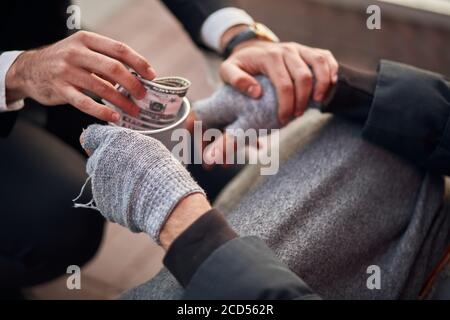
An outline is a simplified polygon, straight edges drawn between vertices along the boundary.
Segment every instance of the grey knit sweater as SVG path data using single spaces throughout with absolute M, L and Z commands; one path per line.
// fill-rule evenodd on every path
M 277 175 L 268 177 L 245 196 L 236 208 L 227 214 L 230 223 L 240 235 L 255 235 L 261 237 L 288 266 L 295 272 L 316 292 L 326 299 L 381 299 L 416 298 L 431 269 L 435 266 L 448 241 L 448 232 L 450 228 L 450 210 L 443 203 L 444 183 L 443 178 L 422 172 L 402 159 L 361 139 L 359 126 L 334 118 L 284 163 Z M 182 289 L 165 268 L 159 275 L 149 282 L 125 294 L 123 299 L 176 299 L 181 297 Z M 366 285 L 368 277 L 367 268 L 372 265 L 379 266 L 381 274 L 381 288 L 371 290 Z

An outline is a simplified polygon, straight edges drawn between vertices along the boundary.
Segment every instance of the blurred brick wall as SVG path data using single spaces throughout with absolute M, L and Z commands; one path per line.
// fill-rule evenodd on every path
M 240 4 L 257 19 L 268 25 L 284 40 L 296 41 L 307 45 L 329 49 L 334 52 L 339 61 L 363 68 L 374 69 L 381 58 L 399 61 L 445 74 L 450 76 L 450 16 L 443 16 L 390 5 L 382 5 L 382 30 L 367 30 L 366 25 L 366 20 L 368 16 L 365 12 L 367 1 L 354 0 L 354 5 L 349 6 L 326 4 L 322 1 L 306 0 L 240 0 Z

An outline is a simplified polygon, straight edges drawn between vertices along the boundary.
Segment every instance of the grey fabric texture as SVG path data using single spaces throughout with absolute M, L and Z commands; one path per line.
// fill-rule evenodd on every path
M 282 261 L 287 265 L 309 285 L 311 289 L 326 299 L 415 299 L 430 272 L 439 260 L 449 242 L 450 212 L 443 204 L 444 178 L 421 171 L 401 158 L 365 141 L 360 137 L 361 127 L 333 117 L 315 136 L 293 153 L 286 162 L 282 164 L 277 175 L 267 177 L 243 197 L 237 207 L 226 215 L 234 230 L 243 236 L 252 235 L 261 237 Z M 152 299 L 160 297 L 177 299 L 182 296 L 183 288 L 174 285 L 174 278 L 164 270 L 159 276 L 128 293 L 135 299 Z M 369 275 L 366 269 L 373 264 L 380 268 L 381 289 L 371 289 L 366 286 Z
M 217 128 L 225 126 L 233 134 L 232 130 L 239 129 L 245 130 L 250 129 L 277 129 L 281 127 L 277 117 L 278 104 L 277 97 L 273 86 L 268 78 L 264 76 L 257 76 L 256 78 L 263 88 L 263 96 L 259 99 L 255 99 L 248 97 L 234 89 L 229 85 L 225 85 L 215 91 L 211 97 L 195 102 L 193 107 L 197 120 L 203 121 L 205 127 L 210 128 Z
M 128 228 L 134 232 L 146 232 L 154 241 L 158 242 L 160 230 L 166 219 L 178 202 L 183 198 L 192 193 L 204 193 L 183 166 L 159 141 L 131 130 L 113 126 L 91 125 L 83 132 L 83 147 L 93 152 L 87 163 L 87 172 L 91 179 L 92 192 L 96 207 L 107 219 Z

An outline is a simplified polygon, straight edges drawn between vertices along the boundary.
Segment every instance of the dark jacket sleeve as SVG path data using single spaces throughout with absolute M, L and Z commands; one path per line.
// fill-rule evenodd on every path
M 17 112 L 4 112 L 0 113 L 0 138 L 2 138 L 7 137 L 10 132 L 12 129 L 16 120 L 17 114 Z
M 261 240 L 255 237 L 247 237 L 241 238 L 233 231 L 224 218 L 218 211 L 213 209 L 198 220 L 176 239 L 169 249 L 164 260 L 164 264 L 185 289 L 184 299 L 244 299 L 248 300 L 271 299 L 319 299 L 300 278 L 286 267 Z
M 183 25 L 191 37 L 197 44 L 202 45 L 200 37 L 200 31 L 204 21 L 206 20 L 209 15 L 220 9 L 228 7 L 237 7 L 236 2 L 232 0 L 163 0 L 164 3 Z
M 369 115 L 362 132 L 364 138 L 403 156 L 411 160 L 415 163 L 439 174 L 450 175 L 450 82 L 444 76 L 398 63 L 387 61 L 381 61 L 379 70 L 377 83 Z
M 302 280 L 279 261 L 268 247 L 259 239 L 255 237 L 246 237 L 230 240 L 211 254 L 208 258 L 198 269 L 185 289 L 184 298 L 189 300 L 194 299 L 213 299 L 217 300 L 230 299 L 248 300 L 303 299 L 319 299 Z
M 7 136 L 11 130 L 14 125 L 17 116 L 17 112 L 1 112 L 0 115 L 0 138 L 3 138 Z M 0 51 L 0 56 L 3 52 L 4 51 Z

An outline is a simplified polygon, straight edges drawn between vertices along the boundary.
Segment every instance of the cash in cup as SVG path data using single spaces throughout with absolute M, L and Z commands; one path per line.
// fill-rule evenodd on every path
M 146 94 L 143 99 L 138 100 L 131 96 L 125 88 L 119 86 L 118 91 L 133 101 L 140 109 L 139 115 L 135 117 L 129 115 L 117 107 L 112 106 L 121 116 L 119 122 L 115 123 L 116 125 L 140 131 L 145 131 L 164 128 L 169 126 L 175 122 L 179 117 L 180 110 L 185 101 L 185 97 L 191 84 L 190 81 L 181 77 L 162 77 L 156 78 L 152 81 L 144 79 L 136 74 L 135 75 L 142 83 L 146 89 Z

